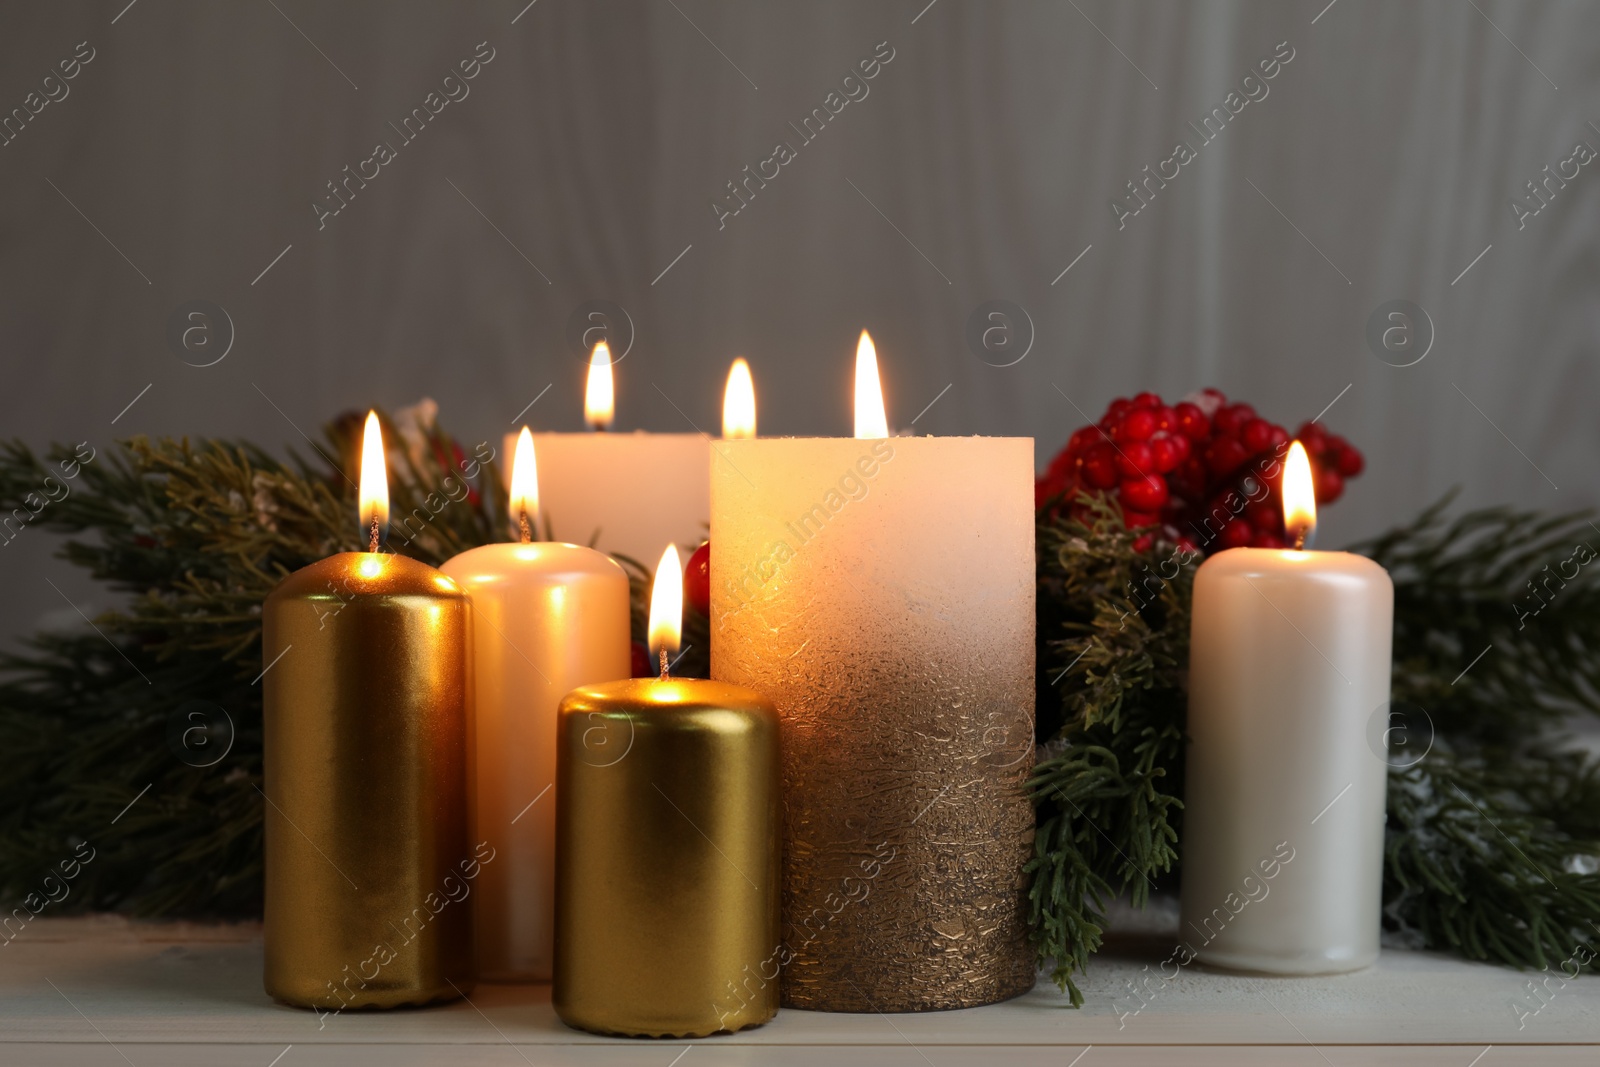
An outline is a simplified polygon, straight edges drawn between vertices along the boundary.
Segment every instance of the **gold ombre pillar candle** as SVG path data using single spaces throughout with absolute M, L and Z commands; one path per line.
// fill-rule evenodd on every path
M 778 725 L 775 707 L 756 692 L 723 683 L 667 677 L 667 652 L 677 650 L 683 579 L 676 549 L 670 546 L 658 567 L 651 609 L 651 644 L 663 665 L 660 679 L 634 679 L 578 688 L 561 702 L 558 727 L 556 960 L 553 1001 L 560 1018 L 574 1028 L 626 1036 L 693 1037 L 765 1023 L 776 1012 L 779 898 Z
M 483 869 L 475 903 L 477 963 L 483 979 L 548 981 L 552 978 L 555 869 L 556 712 L 560 698 L 579 685 L 628 677 L 631 669 L 629 584 L 621 565 L 602 553 L 575 545 L 531 540 L 539 509 L 534 445 L 525 427 L 514 450 L 509 513 L 519 518 L 520 542 L 478 546 L 448 560 L 441 569 L 467 591 L 473 603 L 475 805 L 473 840 L 488 842 L 497 852 L 496 861 Z
M 362 526 L 370 551 L 337 554 L 286 576 L 263 605 L 265 858 L 264 955 L 266 992 L 289 1005 L 332 1010 L 407 1005 L 457 997 L 472 988 L 471 884 L 494 852 L 472 849 L 468 833 L 468 705 L 470 686 L 470 607 L 466 594 L 444 574 L 412 559 L 377 551 L 388 505 L 377 417 L 368 414 L 361 473 Z
M 1024 865 L 1030 857 L 1034 814 L 1022 786 L 1032 764 L 1036 642 L 1032 439 L 889 437 L 871 339 L 863 333 L 858 350 L 856 439 L 757 439 L 720 442 L 712 474 L 711 566 L 712 676 L 765 693 L 778 705 L 783 730 L 785 1006 L 823 1010 L 897 1012 L 971 1007 L 1031 990 L 1036 973 L 1027 935 Z

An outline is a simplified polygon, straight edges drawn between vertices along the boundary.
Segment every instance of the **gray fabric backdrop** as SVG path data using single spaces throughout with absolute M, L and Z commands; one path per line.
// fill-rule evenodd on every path
M 286 445 L 342 409 L 434 397 L 459 436 L 496 441 L 524 405 L 535 426 L 579 428 L 582 367 L 563 341 L 569 317 L 588 300 L 625 307 L 637 339 L 618 371 L 621 427 L 716 430 L 722 376 L 734 354 L 753 362 L 766 434 L 848 434 L 853 340 L 864 326 L 877 338 L 893 424 L 941 434 L 1035 435 L 1041 462 L 1114 396 L 1149 387 L 1170 396 L 1213 383 L 1292 427 L 1336 400 L 1326 420 L 1366 449 L 1370 470 L 1326 517 L 1324 546 L 1379 530 L 1456 484 L 1468 499 L 1548 507 L 1595 503 L 1597 167 L 1583 166 L 1537 213 L 1518 218 L 1511 200 L 1583 142 L 1600 147 L 1600 5 L 1575 2 L 1300 0 L 1290 3 L 927 2 L 741 4 L 703 0 L 438 4 L 108 1 L 0 6 L 0 109 L 41 107 L 0 150 L 0 434 L 105 444 L 130 433 L 235 434 Z M 44 576 L 90 612 L 110 601 L 49 560 L 50 539 L 33 529 L 0 550 L 5 635 L 75 615 Z M 1370 313 L 1393 298 L 1424 307 L 1437 336 L 1423 362 L 1399 369 L 1378 360 L 1363 337 Z M 995 298 L 1026 308 L 1036 337 L 1020 364 L 991 367 L 963 339 L 973 308 Z M 168 346 L 168 316 L 191 298 L 226 308 L 236 339 L 221 363 L 190 367 Z M 1182 139 L 1197 152 L 1139 213 L 1119 220 L 1111 202 Z M 335 216 L 317 218 L 326 183 L 366 164 L 380 140 L 395 153 Z M 712 207 L 745 165 L 779 172 L 734 216 Z M 455 95 L 410 143 L 396 127 L 433 92 Z M 854 95 L 809 144 L 789 125 Z M 1209 143 L 1188 125 L 1253 95 Z M 1242 80 L 1275 51 L 1294 56 L 1266 82 Z M 43 81 L 76 51 L 93 56 L 70 81 Z M 444 79 L 475 52 L 491 58 L 469 82 Z M 875 53 L 892 56 L 869 81 L 843 79 Z M 782 140 L 795 158 L 765 164 Z

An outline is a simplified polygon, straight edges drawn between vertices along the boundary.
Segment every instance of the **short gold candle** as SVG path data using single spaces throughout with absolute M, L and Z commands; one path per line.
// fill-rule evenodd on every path
M 456 997 L 472 987 L 471 882 L 493 850 L 474 851 L 468 837 L 468 728 L 470 604 L 465 593 L 443 573 L 407 557 L 369 552 L 337 554 L 286 576 L 264 603 L 264 626 L 265 988 L 272 997 L 292 1005 L 335 1010 L 417 1004 Z
M 779 765 L 777 712 L 771 703 L 750 689 L 704 680 L 636 679 L 579 688 L 562 700 L 558 719 L 556 924 L 554 1006 L 562 1021 L 578 1029 L 631 1036 L 693 1037 L 765 1023 L 778 1008 L 779 926 Z

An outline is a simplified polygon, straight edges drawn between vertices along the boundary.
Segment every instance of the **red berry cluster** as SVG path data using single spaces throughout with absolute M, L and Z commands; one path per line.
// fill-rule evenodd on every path
M 1291 438 L 1284 428 L 1258 416 L 1248 403 L 1230 403 L 1220 391 L 1209 389 L 1171 406 L 1149 391 L 1113 401 L 1097 425 L 1076 430 L 1036 484 L 1036 505 L 1070 506 L 1080 491 L 1115 493 L 1129 529 L 1152 529 L 1135 544 L 1143 552 L 1156 535 L 1190 550 L 1212 551 L 1234 547 L 1284 547 L 1282 506 L 1277 481 L 1281 458 Z M 1343 492 L 1345 479 L 1360 474 L 1365 465 L 1361 453 L 1342 438 L 1326 432 L 1318 423 L 1307 423 L 1297 432 L 1312 461 L 1319 504 L 1333 503 Z M 1236 514 L 1226 505 L 1230 498 L 1253 500 Z M 1266 483 L 1270 492 L 1263 497 L 1259 483 Z

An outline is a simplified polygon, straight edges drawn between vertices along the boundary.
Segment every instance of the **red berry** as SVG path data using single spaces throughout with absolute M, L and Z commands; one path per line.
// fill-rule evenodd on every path
M 1234 520 L 1227 523 L 1220 532 L 1219 539 L 1222 547 L 1226 549 L 1248 547 L 1256 536 L 1249 524 L 1238 520 Z
M 1126 398 L 1117 398 L 1112 401 L 1102 419 L 1102 424 L 1109 420 L 1119 420 L 1133 406 L 1132 401 Z
M 1225 395 L 1218 389 L 1209 387 L 1201 391 L 1201 396 L 1209 401 L 1218 405 L 1226 405 L 1228 401 Z
M 1281 527 L 1282 521 L 1281 511 L 1278 505 L 1269 499 L 1249 504 L 1245 509 L 1244 518 L 1257 530 L 1263 532 L 1275 532 Z
M 1174 408 L 1177 429 L 1184 436 L 1193 441 L 1202 441 L 1209 437 L 1211 432 L 1210 420 L 1197 405 L 1183 401 Z
M 1184 553 L 1191 556 L 1198 554 L 1200 550 L 1193 540 L 1187 537 L 1180 536 L 1176 540 L 1177 547 Z
M 1168 499 L 1168 491 L 1164 481 L 1156 477 L 1142 477 L 1127 480 L 1121 483 L 1120 494 L 1125 508 L 1130 508 L 1140 512 L 1157 512 Z
M 1286 544 L 1282 537 L 1274 533 L 1258 533 L 1254 540 L 1254 547 L 1266 549 L 1280 549 L 1285 548 Z
M 1110 489 L 1119 482 L 1118 466 L 1119 458 L 1114 448 L 1109 443 L 1103 443 L 1090 448 L 1083 459 L 1082 474 L 1086 484 L 1095 489 Z
M 1364 457 L 1358 450 L 1353 447 L 1348 446 L 1339 452 L 1335 460 L 1335 467 L 1340 475 L 1346 478 L 1354 477 L 1360 475 L 1364 469 Z
M 1320 504 L 1330 504 L 1338 500 L 1342 494 L 1344 487 L 1344 480 L 1337 470 L 1330 468 L 1324 468 L 1317 472 L 1316 500 Z
M 1301 426 L 1295 436 L 1311 454 L 1319 455 L 1326 449 L 1327 439 L 1326 431 L 1318 423 L 1306 423 Z
M 1155 514 L 1124 509 L 1124 516 L 1125 525 L 1129 529 L 1140 529 L 1155 526 L 1159 521 L 1159 516 Z
M 1155 472 L 1164 474 L 1173 470 L 1184 458 L 1180 453 L 1175 441 L 1184 439 L 1169 437 L 1163 433 L 1152 438 L 1148 444 Z
M 1134 397 L 1132 403 L 1135 408 L 1159 408 L 1162 404 L 1161 398 L 1156 394 L 1149 392 L 1141 392 Z
M 1137 477 L 1151 474 L 1154 470 L 1154 458 L 1151 446 L 1143 441 L 1126 443 L 1121 449 L 1118 458 L 1117 467 L 1124 477 Z
M 1224 476 L 1231 473 L 1248 460 L 1250 454 L 1238 440 L 1232 437 L 1220 437 L 1213 439 L 1206 451 L 1208 468 L 1214 476 Z
M 1255 417 L 1255 410 L 1248 404 L 1240 403 L 1220 408 L 1211 421 L 1216 432 L 1224 434 L 1237 434 L 1247 422 Z
M 1154 536 L 1151 534 L 1142 534 L 1133 541 L 1132 546 L 1133 551 L 1137 553 L 1147 553 L 1154 543 Z
M 710 601 L 710 577 L 709 572 L 710 542 L 706 541 L 691 556 L 688 562 L 685 575 L 685 593 L 687 601 L 703 616 L 709 617 Z
M 1095 443 L 1103 439 L 1102 435 L 1098 428 L 1090 426 L 1086 426 L 1075 431 L 1071 436 L 1068 443 L 1067 450 L 1076 453 L 1081 453 Z
M 1190 458 L 1192 451 L 1189 439 L 1181 434 L 1174 433 L 1167 438 L 1177 455 L 1177 463 L 1182 463 Z
M 1275 450 L 1280 448 L 1286 444 L 1290 439 L 1288 433 L 1283 427 L 1274 424 L 1270 427 L 1271 431 L 1270 447 Z
M 1114 434 L 1118 442 L 1125 445 L 1130 442 L 1141 442 L 1147 440 L 1157 429 L 1157 416 L 1149 407 L 1136 407 L 1124 415 Z
M 1259 453 L 1265 451 L 1271 446 L 1272 434 L 1272 425 L 1265 420 L 1258 418 L 1253 418 L 1244 424 L 1240 432 L 1240 440 L 1244 447 L 1251 453 Z

